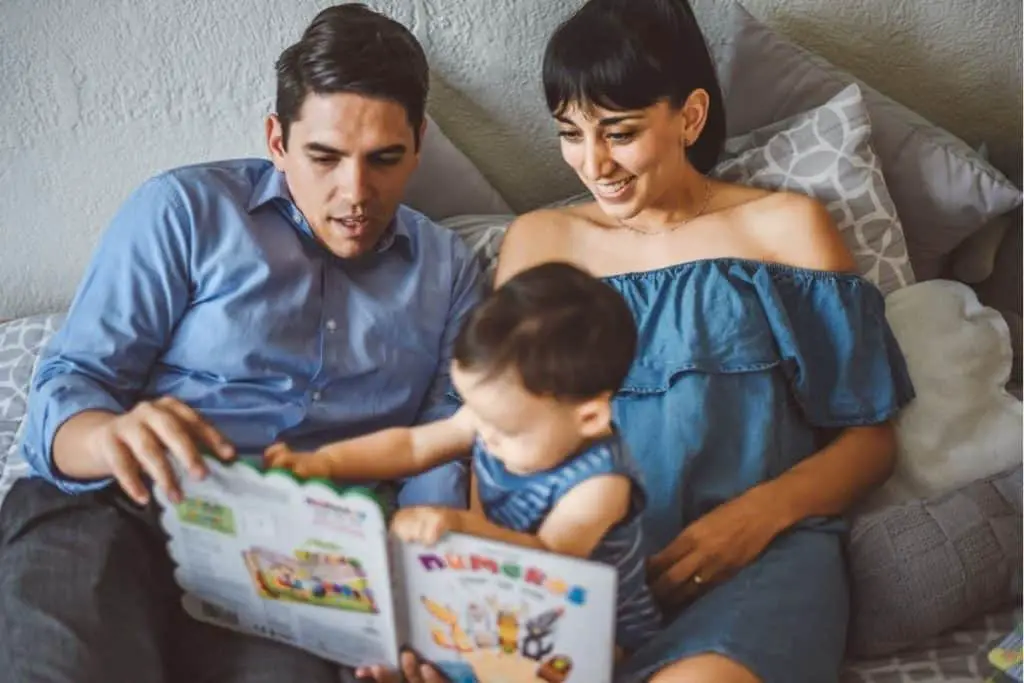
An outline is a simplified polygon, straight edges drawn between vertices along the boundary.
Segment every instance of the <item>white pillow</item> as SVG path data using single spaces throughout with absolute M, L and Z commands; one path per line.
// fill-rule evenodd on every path
M 459 215 L 476 214 L 505 214 L 513 212 L 506 202 L 484 177 L 469 158 L 464 155 L 447 137 L 438 125 L 428 115 L 426 132 L 422 143 L 420 165 L 411 177 L 401 201 L 435 221 Z
M 439 221 L 439 224 L 453 231 L 466 243 L 469 248 L 480 260 L 481 266 L 484 268 L 488 284 L 492 281 L 501 245 L 506 231 L 516 216 L 510 213 L 491 215 L 465 215 L 455 216 Z
M 1024 447 L 1022 403 L 1005 391 L 1013 360 L 1009 329 L 1000 313 L 981 304 L 973 290 L 959 282 L 934 279 L 893 292 L 886 299 L 886 316 L 905 355 L 917 397 L 902 412 L 896 422 L 899 445 L 897 467 L 891 479 L 868 501 L 869 508 L 942 494 L 1020 464 Z

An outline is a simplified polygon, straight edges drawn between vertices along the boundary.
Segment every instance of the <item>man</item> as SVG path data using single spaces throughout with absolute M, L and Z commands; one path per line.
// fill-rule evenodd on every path
M 300 448 L 389 426 L 434 420 L 455 410 L 446 399 L 450 345 L 463 316 L 475 304 L 482 281 L 477 266 L 458 238 L 398 202 L 417 163 L 429 74 L 422 49 L 407 29 L 359 4 L 326 8 L 277 62 L 277 111 L 265 123 L 270 160 L 238 160 L 179 168 L 150 179 L 130 196 L 103 236 L 62 327 L 41 360 L 33 385 L 22 448 L 36 476 L 17 482 L 0 513 L 0 671 L 4 680 L 90 683 L 338 681 L 338 669 L 306 652 L 192 621 L 182 612 L 147 481 L 180 497 L 169 459 L 177 459 L 193 477 L 204 476 L 202 449 L 229 460 L 281 440 Z M 433 471 L 402 485 L 399 504 L 466 505 L 464 472 L 457 467 Z M 408 680 L 420 680 L 423 672 L 409 659 Z

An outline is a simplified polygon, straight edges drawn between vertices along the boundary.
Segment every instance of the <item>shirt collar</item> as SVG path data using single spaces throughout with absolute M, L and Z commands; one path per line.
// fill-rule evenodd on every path
M 257 182 L 249 201 L 247 209 L 251 213 L 267 203 L 275 202 L 281 205 L 295 224 L 302 228 L 304 232 L 309 232 L 307 225 L 293 200 L 284 175 L 271 164 Z M 373 251 L 381 254 L 397 246 L 408 256 L 412 256 L 412 242 L 407 217 L 403 218 L 400 207 Z

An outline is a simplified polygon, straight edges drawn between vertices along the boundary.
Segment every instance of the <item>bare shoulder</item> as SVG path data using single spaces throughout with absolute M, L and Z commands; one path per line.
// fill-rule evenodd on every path
M 853 272 L 856 268 L 856 263 L 825 206 L 815 199 L 798 193 L 788 192 L 773 192 L 743 207 L 750 216 L 749 224 L 755 226 L 757 239 L 768 260 L 796 267 L 818 270 L 842 272 Z
M 540 209 L 523 214 L 514 220 L 507 230 L 501 246 L 495 278 L 495 285 L 500 284 L 517 273 L 544 262 L 569 259 L 573 227 L 582 219 L 574 208 Z

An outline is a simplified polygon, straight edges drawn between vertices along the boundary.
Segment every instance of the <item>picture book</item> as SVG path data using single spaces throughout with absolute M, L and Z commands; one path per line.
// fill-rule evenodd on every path
M 1024 657 L 1022 657 L 1022 636 L 1024 629 L 1019 623 L 1014 630 L 1003 638 L 989 653 L 988 657 L 989 661 L 997 670 L 997 675 L 990 679 L 994 683 L 1021 683 L 1024 672 Z
M 262 471 L 243 462 L 227 465 L 208 458 L 209 476 L 197 482 L 179 473 L 184 500 L 172 505 L 163 493 L 155 490 L 185 609 L 192 617 L 212 624 L 284 642 L 347 666 L 384 664 L 397 668 L 400 647 L 408 646 L 443 670 L 454 683 L 601 683 L 612 679 L 617 574 L 610 566 L 458 534 L 448 534 L 434 547 L 402 542 L 388 534 L 384 508 L 371 489 L 341 488 L 322 480 L 301 481 L 279 470 Z

